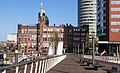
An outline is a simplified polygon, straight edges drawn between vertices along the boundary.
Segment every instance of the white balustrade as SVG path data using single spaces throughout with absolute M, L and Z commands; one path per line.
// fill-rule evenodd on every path
M 117 57 L 111 56 L 95 56 L 95 60 L 97 60 L 109 62 L 116 63 L 120 63 L 120 58 L 118 61 Z M 84 55 L 84 58 L 92 59 L 92 56 L 90 55 Z
M 11 68 L 15 68 L 15 73 L 19 73 L 21 71 L 25 71 L 21 73 L 29 73 L 27 72 L 31 73 L 35 72 L 33 73 L 46 73 L 48 71 L 60 62 L 66 58 L 66 55 L 60 55 L 62 56 L 57 56 L 45 58 L 43 59 L 39 59 L 40 57 L 37 59 L 32 61 L 19 64 L 14 65 L 9 67 L 1 68 L 0 69 L 2 72 L 2 73 L 6 73 L 7 70 Z M 24 70 L 20 70 L 21 68 L 19 67 L 24 67 Z M 30 69 L 31 70 L 27 69 L 30 65 Z M 14 73 L 13 71 L 12 73 Z
M 34 72 L 33 71 L 33 63 L 31 63 L 31 66 L 30 73 Z
M 36 63 L 35 73 L 37 73 L 38 64 L 38 60 Z
M 27 71 L 27 64 L 26 64 L 24 69 L 24 73 L 28 72 Z
M 19 67 L 16 67 L 16 73 L 18 73 L 18 71 Z

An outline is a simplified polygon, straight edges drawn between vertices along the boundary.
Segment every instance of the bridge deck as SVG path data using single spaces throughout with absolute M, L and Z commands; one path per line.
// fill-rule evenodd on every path
M 77 58 L 78 57 L 72 54 L 67 54 L 67 58 L 63 61 L 57 65 L 49 71 L 46 73 L 107 73 L 107 72 L 101 69 L 97 71 L 93 70 L 87 70 L 84 68 L 89 66 L 80 66 L 80 64 L 76 61 L 79 61 L 79 59 Z

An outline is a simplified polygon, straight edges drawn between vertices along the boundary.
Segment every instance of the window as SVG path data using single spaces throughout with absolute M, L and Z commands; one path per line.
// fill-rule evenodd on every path
M 22 33 L 24 33 L 24 29 L 22 29 Z
M 28 38 L 28 41 L 30 41 L 30 38 Z
M 120 28 L 111 28 L 111 31 L 114 32 L 120 32 Z
M 113 21 L 112 20 L 111 25 L 120 25 L 120 21 Z
M 112 13 L 111 18 L 120 18 L 120 14 L 113 14 Z
M 43 41 L 47 41 L 47 40 L 46 36 L 44 39 L 43 37 Z
M 120 8 L 111 8 L 111 11 L 120 11 Z
M 111 4 L 120 4 L 120 1 L 111 1 Z
M 27 33 L 27 29 L 25 29 L 25 33 Z
M 43 32 L 46 33 L 47 33 L 47 29 L 43 29 Z

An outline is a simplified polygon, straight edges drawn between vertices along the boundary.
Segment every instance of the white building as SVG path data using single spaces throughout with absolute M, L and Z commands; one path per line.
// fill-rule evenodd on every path
M 7 40 L 8 42 L 12 42 L 17 43 L 17 34 L 8 34 L 7 36 Z
M 93 35 L 96 35 L 96 0 L 78 0 L 78 26 L 85 25 L 89 25 L 89 32 L 90 36 L 92 31 L 93 32 L 94 30 L 95 34 Z

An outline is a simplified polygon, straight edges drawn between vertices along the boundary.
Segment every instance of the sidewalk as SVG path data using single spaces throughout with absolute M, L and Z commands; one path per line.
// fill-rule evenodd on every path
M 67 58 L 63 61 L 57 65 L 49 71 L 46 73 L 107 73 L 107 72 L 101 69 L 97 71 L 93 70 L 87 70 L 86 71 L 85 66 L 80 66 L 80 64 L 76 61 L 79 61 L 77 57 L 78 56 L 76 56 L 72 54 L 67 54 Z

